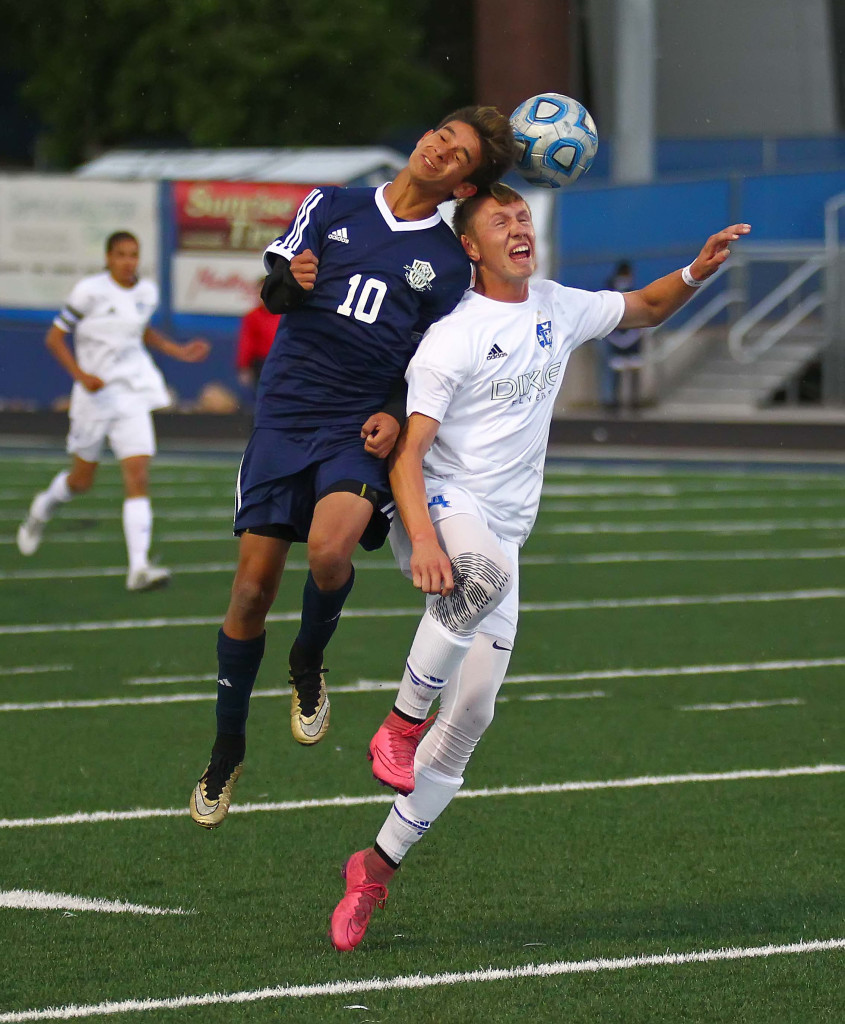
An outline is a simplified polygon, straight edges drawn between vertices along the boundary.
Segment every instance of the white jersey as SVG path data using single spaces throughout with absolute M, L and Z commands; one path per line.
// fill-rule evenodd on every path
M 407 413 L 419 412 L 441 422 L 436 437 L 423 463 L 430 499 L 438 481 L 450 481 L 474 495 L 491 529 L 502 537 L 523 544 L 533 526 L 539 505 L 546 448 L 555 399 L 571 352 L 586 340 L 604 337 L 619 324 L 624 312 L 624 297 L 616 291 L 590 292 L 568 288 L 546 279 L 530 283 L 528 299 L 519 303 L 500 302 L 468 290 L 455 310 L 428 329 L 405 374 L 409 385 Z
M 143 278 L 130 288 L 121 287 L 106 271 L 82 279 L 74 287 L 64 307 L 52 323 L 64 332 L 74 332 L 74 350 L 77 363 L 83 371 L 101 378 L 106 386 L 92 394 L 77 382 L 73 385 L 70 410 L 71 417 L 104 419 L 142 409 L 151 410 L 167 406 L 170 402 L 164 380 L 143 342 L 143 335 L 158 304 L 158 288 L 154 282 Z

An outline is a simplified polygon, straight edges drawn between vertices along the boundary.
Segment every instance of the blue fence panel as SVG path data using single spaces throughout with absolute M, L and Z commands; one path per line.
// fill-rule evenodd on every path
M 647 255 L 660 256 L 667 252 L 685 254 L 692 248 L 693 257 L 708 236 L 731 221 L 731 183 L 725 179 L 701 182 L 583 188 L 558 196 L 556 215 L 556 235 L 560 265 L 565 268 L 586 262 L 610 261 Z
M 809 240 L 820 242 L 824 236 L 824 208 L 826 200 L 845 191 L 845 168 L 839 171 L 811 174 L 758 175 L 742 180 L 741 205 L 743 219 L 752 225 L 754 241 L 785 240 Z

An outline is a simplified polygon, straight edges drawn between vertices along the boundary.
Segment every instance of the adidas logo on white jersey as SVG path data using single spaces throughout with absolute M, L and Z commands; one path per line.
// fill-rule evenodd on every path
M 349 239 L 346 227 L 342 227 L 333 231 L 328 234 L 328 240 L 332 240 L 347 244 L 349 243 Z
M 486 357 L 488 361 L 501 358 L 504 358 L 509 354 L 504 351 L 495 343 Z

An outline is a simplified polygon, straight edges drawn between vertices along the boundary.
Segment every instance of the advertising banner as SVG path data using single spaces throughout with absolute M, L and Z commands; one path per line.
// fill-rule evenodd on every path
M 157 184 L 152 182 L 122 182 L 82 181 L 62 176 L 25 175 L 21 176 L 0 176 L 0 306 L 13 309 L 58 310 L 79 278 L 104 269 L 104 241 L 113 231 L 128 230 L 138 237 L 141 248 L 141 273 L 157 280 L 159 267 Z
M 218 253 L 195 253 L 183 252 L 174 257 L 172 263 L 172 305 L 175 312 L 208 315 L 241 316 L 257 304 L 259 285 L 265 274 L 261 253 L 224 254 Z
M 241 315 L 257 303 L 257 280 L 264 276 L 262 254 L 267 244 L 286 231 L 301 202 L 312 189 L 312 185 L 223 181 L 175 181 L 173 185 L 176 245 L 172 264 L 173 312 L 218 315 Z

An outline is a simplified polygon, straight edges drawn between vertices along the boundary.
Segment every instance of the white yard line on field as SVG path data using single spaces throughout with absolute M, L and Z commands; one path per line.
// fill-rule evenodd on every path
M 225 523 L 230 522 L 232 518 L 232 507 L 228 506 L 224 508 L 204 506 L 200 508 L 188 507 L 172 508 L 156 505 L 155 510 L 155 520 L 183 520 L 210 519 Z M 114 523 L 120 522 L 122 513 L 121 502 L 117 501 L 105 509 L 70 508 L 62 511 L 56 525 L 62 522 L 92 521 Z M 19 522 L 22 516 L 17 512 L 0 510 L 0 522 Z
M 845 666 L 845 658 L 828 658 L 680 666 L 604 669 L 562 674 L 531 674 L 506 676 L 503 683 L 511 685 L 557 682 L 612 681 L 655 678 L 802 670 L 821 668 L 836 668 Z M 210 684 L 208 691 L 138 697 L 108 697 L 84 699 L 63 699 L 35 702 L 0 702 L 0 713 L 115 707 L 155 706 L 216 700 L 216 675 L 204 674 L 131 678 L 125 685 L 160 685 L 193 682 Z M 378 692 L 398 687 L 398 679 L 360 679 L 353 683 L 333 686 L 329 689 L 333 695 Z M 290 687 L 253 690 L 252 698 L 286 698 L 290 696 Z M 567 699 L 566 694 L 555 699 Z
M 560 961 L 506 968 L 488 968 L 465 972 L 447 972 L 429 975 L 419 974 L 361 980 L 338 981 L 306 985 L 284 985 L 227 993 L 214 993 L 157 999 L 139 998 L 85 1005 L 74 1004 L 63 1007 L 0 1013 L 0 1024 L 23 1024 L 30 1021 L 71 1019 L 155 1010 L 177 1010 L 189 1007 L 240 1004 L 271 1000 L 350 996 L 364 993 L 403 990 L 421 990 L 461 984 L 484 984 L 490 982 L 625 970 L 768 958 L 773 956 L 802 955 L 845 949 L 845 939 L 834 938 L 779 945 L 725 948 L 687 952 L 672 952 L 615 958 L 605 957 L 579 961 Z
M 33 675 L 56 672 L 70 672 L 74 666 L 66 664 L 54 664 L 52 665 L 12 666 L 0 666 L 0 679 L 13 676 L 26 675 Z
M 62 532 L 51 532 L 46 539 L 51 544 L 93 544 L 123 542 L 124 534 L 112 529 L 101 529 L 97 527 L 89 530 L 80 529 Z M 232 540 L 231 523 L 231 515 L 226 519 L 221 519 L 220 527 L 216 530 L 176 532 L 156 531 L 155 536 L 156 542 L 183 543 Z M 0 545 L 16 545 L 15 535 L 10 534 L 0 537 Z M 62 524 L 55 524 L 59 531 Z
M 134 904 L 119 900 L 107 900 L 99 898 L 88 898 L 59 893 L 15 889 L 6 891 L 0 891 L 0 908 L 32 910 L 62 910 L 68 912 L 91 911 L 105 913 L 126 913 L 155 916 L 194 914 L 193 910 L 162 908 Z
M 561 674 L 527 674 L 506 676 L 503 681 L 507 684 L 557 682 L 610 681 L 624 679 L 659 677 L 674 677 L 758 672 L 787 671 L 818 668 L 836 668 L 845 666 L 845 657 L 818 659 L 801 659 L 677 666 L 661 666 L 637 668 L 623 667 L 612 669 L 590 670 Z M 126 680 L 126 685 L 141 686 L 196 682 L 216 682 L 216 676 L 209 673 L 202 674 L 136 677 Z M 378 680 L 360 679 L 356 683 L 330 687 L 330 693 L 343 693 L 366 692 L 399 686 L 399 679 L 384 679 Z M 254 695 L 264 692 L 259 690 Z
M 815 497 L 785 498 L 781 496 L 763 497 L 707 499 L 694 499 L 676 498 L 660 500 L 645 500 L 609 501 L 600 499 L 593 502 L 573 501 L 545 501 L 541 507 L 543 513 L 558 513 L 589 512 L 598 513 L 620 511 L 625 513 L 659 511 L 694 511 L 734 509 L 782 509 L 833 508 L 842 509 L 844 499 L 840 494 L 833 497 Z
M 693 783 L 713 783 L 821 776 L 845 773 L 845 764 L 819 764 L 775 769 L 753 769 L 714 773 L 690 773 L 659 776 L 640 776 L 620 779 L 576 781 L 458 791 L 454 799 L 481 799 L 495 797 L 551 795 L 574 792 L 583 792 L 677 785 Z M 79 812 L 40 818 L 0 819 L 0 830 L 179 817 L 187 817 L 186 807 L 119 811 Z M 364 796 L 345 796 L 276 802 L 234 804 L 228 813 L 288 812 L 329 808 L 342 808 L 393 803 L 395 794 L 372 794 Z
M 552 602 L 522 602 L 519 607 L 521 613 L 561 612 L 706 606 L 826 600 L 839 600 L 845 597 L 845 588 L 821 588 L 804 590 L 706 595 L 679 595 L 655 597 L 583 600 Z M 153 629 L 219 625 L 220 616 L 188 616 L 135 619 L 8 625 L 0 627 L 0 636 L 89 632 L 113 630 Z M 344 619 L 355 619 L 417 617 L 422 613 L 420 606 L 409 607 L 349 609 L 344 611 Z M 299 622 L 302 612 L 298 611 L 271 613 L 266 618 L 267 622 Z
M 561 535 L 568 534 L 590 535 L 597 534 L 658 534 L 670 532 L 685 533 L 770 533 L 784 531 L 824 530 L 828 529 L 839 530 L 845 528 L 845 519 L 792 519 L 751 521 L 747 520 L 723 521 L 669 521 L 645 523 L 616 523 L 612 522 L 598 523 L 575 523 L 536 527 L 534 533 Z
M 534 702 L 543 702 L 559 700 L 568 701 L 607 698 L 605 691 L 595 690 L 593 691 L 554 693 L 538 693 L 522 695 L 516 697 L 498 696 L 495 702 L 500 703 L 513 701 Z
M 676 710 L 695 712 L 713 711 L 718 712 L 764 708 L 779 706 L 788 706 L 805 705 L 806 701 L 801 698 L 785 698 L 763 701 L 739 701 L 728 703 L 715 703 L 680 706 Z
M 722 562 L 818 560 L 845 558 L 845 547 L 782 550 L 774 549 L 698 552 L 690 551 L 615 552 L 568 555 L 527 555 L 520 558 L 520 567 L 538 567 L 562 565 L 590 565 L 677 562 Z M 126 565 L 97 567 L 89 566 L 60 569 L 43 568 L 0 571 L 0 582 L 8 582 L 62 579 L 119 577 L 126 574 Z M 234 573 L 236 561 L 193 563 L 168 566 L 174 575 L 196 575 Z M 356 565 L 356 573 L 372 571 L 398 571 L 393 559 L 369 559 Z M 307 561 L 289 560 L 286 564 L 286 570 L 306 571 L 308 567 Z
M 644 523 L 629 522 L 621 523 L 606 522 L 602 523 L 583 522 L 536 527 L 534 532 L 541 534 L 571 534 L 576 535 L 615 534 L 630 535 L 668 533 L 770 533 L 783 531 L 842 530 L 845 526 L 845 519 L 801 519 L 797 520 L 772 520 L 750 521 L 746 520 L 714 521 L 675 521 Z M 74 544 L 112 543 L 123 539 L 123 535 L 112 529 L 73 530 L 60 532 L 61 524 L 57 523 L 57 532 L 49 533 L 49 543 Z M 156 532 L 156 541 L 171 543 L 231 539 L 230 518 L 221 516 L 219 530 L 174 532 L 165 530 Z M 17 542 L 13 533 L 0 537 L 0 545 L 12 545 Z M 83 521 L 93 517 L 83 516 Z
M 184 488 L 166 488 L 154 487 L 151 494 L 153 500 L 178 498 L 183 500 L 191 500 L 197 498 L 215 498 L 221 501 L 221 492 L 219 488 L 200 488 L 187 484 Z M 121 484 L 99 484 L 85 496 L 85 507 L 90 503 L 111 505 L 122 502 L 125 490 Z M 0 504 L 13 503 L 23 503 L 25 511 L 36 491 L 29 489 L 9 488 L 0 493 Z M 69 510 L 64 510 L 59 514 L 65 516 Z

